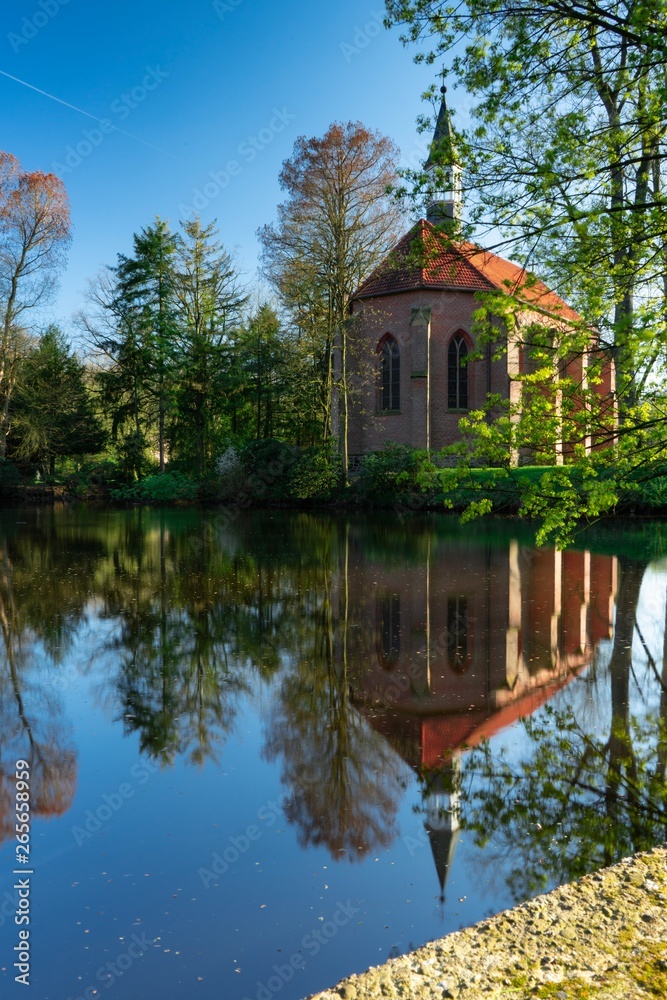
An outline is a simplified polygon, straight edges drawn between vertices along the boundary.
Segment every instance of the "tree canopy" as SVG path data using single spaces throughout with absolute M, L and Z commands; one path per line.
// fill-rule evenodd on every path
M 341 438 L 344 468 L 347 463 L 347 418 L 349 402 L 348 357 L 350 346 L 346 325 L 350 299 L 363 280 L 395 244 L 402 213 L 388 191 L 397 178 L 398 149 L 391 140 L 357 122 L 333 123 L 322 137 L 298 138 L 291 157 L 283 164 L 279 182 L 288 197 L 278 208 L 278 221 L 259 230 L 265 270 L 304 333 L 314 327 L 319 331 L 320 389 L 324 419 L 323 437 L 326 441 L 334 430 L 332 404 L 335 378 L 333 356 L 336 343 L 340 346 L 341 370 L 338 378 L 341 402 Z
M 388 21 L 405 26 L 405 42 L 428 39 L 432 44 L 418 59 L 446 58 L 448 75 L 474 98 L 471 127 L 458 130 L 457 146 L 438 150 L 443 166 L 458 155 L 466 181 L 465 224 L 488 247 L 511 253 L 527 266 L 527 283 L 534 270 L 578 310 L 581 318 L 546 337 L 533 323 L 523 338 L 534 363 L 523 379 L 521 406 L 504 405 L 506 420 L 489 421 L 487 411 L 472 418 L 472 443 L 493 441 L 504 450 L 523 447 L 538 451 L 556 404 L 577 461 L 593 481 L 604 477 L 609 485 L 603 498 L 597 485 L 589 508 L 585 493 L 580 511 L 608 509 L 615 503 L 620 485 L 665 457 L 667 442 L 665 366 L 667 338 L 667 231 L 664 188 L 667 78 L 667 9 L 652 0 L 565 3 L 555 0 L 537 4 L 524 0 L 474 0 L 456 7 L 424 0 L 387 0 Z M 594 388 L 599 379 L 599 366 L 587 378 L 567 367 L 592 348 L 610 352 L 617 370 L 614 401 L 621 427 L 612 435 Z M 483 337 L 497 340 L 496 316 L 500 315 L 509 328 L 526 305 L 502 292 L 484 302 L 478 325 Z M 587 454 L 586 439 L 599 434 L 598 442 L 614 446 Z M 559 500 L 555 493 L 548 498 L 553 508 Z M 420 191 L 427 179 L 416 177 Z
M 70 218 L 68 198 L 62 181 L 51 173 L 24 171 L 16 157 L 0 150 L 0 459 L 5 457 L 9 422 L 9 407 L 16 380 L 16 372 L 24 342 L 22 336 L 29 312 L 45 301 L 54 287 L 58 272 L 64 262 L 64 254 L 70 239 Z
M 44 476 L 54 473 L 57 457 L 98 453 L 106 442 L 103 429 L 95 412 L 86 381 L 86 370 L 73 353 L 61 331 L 56 326 L 50 326 L 29 351 L 20 366 L 14 408 L 12 453 L 22 459 L 35 461 Z

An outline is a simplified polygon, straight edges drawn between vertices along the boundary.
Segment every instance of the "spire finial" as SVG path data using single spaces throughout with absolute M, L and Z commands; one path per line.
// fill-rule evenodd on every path
M 433 137 L 424 169 L 428 173 L 437 177 L 437 181 L 442 190 L 433 192 L 434 202 L 427 206 L 426 219 L 436 225 L 444 219 L 460 221 L 462 209 L 461 198 L 461 167 L 458 161 L 456 138 L 446 100 L 447 87 L 444 82 L 447 76 L 447 68 L 443 65 L 440 75 L 442 80 L 441 93 L 441 100 Z M 444 161 L 446 176 L 438 176 L 437 172 L 439 167 Z

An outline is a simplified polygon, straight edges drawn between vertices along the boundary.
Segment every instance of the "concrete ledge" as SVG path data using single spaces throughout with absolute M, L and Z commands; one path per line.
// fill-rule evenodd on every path
M 333 989 L 316 995 L 316 1000 L 391 1000 L 395 998 L 475 1000 L 523 1000 L 527 998 L 566 1000 L 643 1000 L 667 997 L 667 848 L 661 847 L 632 858 L 427 945 L 417 951 L 345 980 Z

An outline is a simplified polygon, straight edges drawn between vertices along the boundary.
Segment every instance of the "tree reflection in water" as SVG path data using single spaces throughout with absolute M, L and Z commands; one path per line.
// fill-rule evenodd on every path
M 44 684 L 40 671 L 40 658 L 50 660 L 52 678 L 63 650 L 69 643 L 72 629 L 61 604 L 45 601 L 40 621 L 32 601 L 22 599 L 30 593 L 31 569 L 24 566 L 15 569 L 11 546 L 5 538 L 0 547 L 0 626 L 2 655 L 0 666 L 0 841 L 15 835 L 14 778 L 17 759 L 29 763 L 31 815 L 45 817 L 61 815 L 71 807 L 76 786 L 77 769 L 75 752 L 69 744 L 65 730 L 60 700 L 52 684 Z M 51 554 L 58 565 L 61 553 Z
M 48 510 L 8 518 L 0 543 L 0 731 L 0 838 L 13 832 L 9 814 L 14 760 L 21 756 L 32 761 L 36 813 L 49 816 L 69 809 L 76 785 L 76 756 L 67 737 L 57 682 L 66 660 L 72 677 L 93 673 L 96 696 L 127 734 L 137 734 L 140 751 L 168 767 L 179 758 L 193 765 L 222 762 L 242 706 L 261 694 L 265 759 L 280 763 L 286 813 L 301 845 L 324 846 L 337 860 L 358 861 L 399 836 L 398 813 L 407 786 L 421 781 L 425 833 L 433 850 L 442 895 L 460 827 L 505 857 L 503 870 L 517 899 L 667 837 L 667 669 L 654 652 L 648 661 L 650 682 L 656 692 L 652 714 L 637 701 L 649 682 L 635 683 L 632 657 L 640 589 L 650 557 L 632 550 L 618 556 L 538 550 L 511 525 L 463 534 L 450 521 L 425 519 L 391 525 L 313 515 L 247 514 L 231 525 L 199 511 L 94 513 Z M 486 740 L 520 718 L 526 739 L 511 759 Z M 594 649 L 608 635 L 617 599 L 615 640 L 606 659 Z M 590 700 L 587 712 L 576 699 L 586 691 Z
M 300 845 L 326 845 L 334 860 L 358 861 L 380 847 L 388 845 L 397 835 L 396 812 L 407 784 L 408 770 L 386 741 L 371 728 L 352 703 L 348 635 L 350 623 L 349 564 L 349 531 L 344 526 L 340 534 L 323 541 L 324 571 L 318 581 L 319 597 L 310 615 L 300 619 L 299 656 L 291 657 L 270 712 L 265 752 L 267 760 L 282 759 L 282 781 L 288 796 L 284 809 L 288 820 L 297 826 Z
M 335 860 L 357 861 L 381 847 L 388 845 L 397 835 L 396 815 L 400 801 L 408 783 L 408 772 L 389 744 L 373 729 L 351 703 L 347 678 L 330 663 L 302 664 L 303 669 L 285 679 L 271 714 L 265 754 L 268 760 L 282 759 L 281 779 L 289 795 L 284 809 L 288 820 L 298 826 L 300 845 L 325 845 Z
M 660 671 L 647 648 L 651 678 L 638 687 L 633 705 L 631 679 L 637 680 L 632 657 L 640 590 L 647 563 L 621 556 L 614 640 L 607 666 L 599 662 L 588 680 L 595 708 L 592 718 L 572 705 L 546 706 L 537 718 L 522 721 L 529 743 L 521 758 L 512 762 L 492 750 L 488 743 L 471 751 L 465 763 L 466 782 L 462 787 L 462 828 L 473 831 L 480 847 L 493 838 L 505 853 L 506 877 L 516 900 L 524 899 L 551 883 L 563 883 L 667 839 L 667 647 Z M 658 689 L 659 711 L 650 711 L 650 688 Z

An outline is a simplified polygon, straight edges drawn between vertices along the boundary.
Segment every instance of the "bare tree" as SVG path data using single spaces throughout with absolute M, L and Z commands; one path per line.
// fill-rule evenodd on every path
M 349 406 L 347 321 L 350 300 L 360 283 L 387 254 L 396 241 L 402 213 L 387 189 L 396 181 L 397 148 L 391 140 L 357 122 L 333 123 L 322 138 L 298 137 L 291 158 L 284 162 L 279 181 L 288 198 L 278 207 L 278 221 L 259 230 L 266 274 L 282 295 L 287 305 L 297 313 L 304 302 L 318 301 L 323 350 L 324 441 L 332 435 L 333 358 L 336 342 L 340 349 L 341 446 L 344 468 L 347 472 L 348 410 Z

